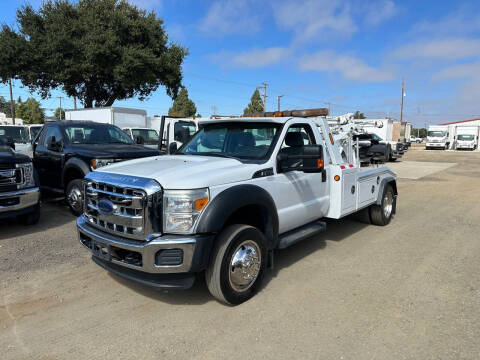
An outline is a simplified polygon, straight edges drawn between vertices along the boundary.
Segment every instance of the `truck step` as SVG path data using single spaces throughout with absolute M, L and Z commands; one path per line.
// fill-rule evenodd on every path
M 316 221 L 303 226 L 285 233 L 280 236 L 278 248 L 283 249 L 288 247 L 298 242 L 311 237 L 326 230 L 326 222 L 322 221 Z

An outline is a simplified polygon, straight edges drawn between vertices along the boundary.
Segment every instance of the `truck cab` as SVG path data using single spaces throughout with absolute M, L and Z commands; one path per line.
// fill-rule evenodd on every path
M 31 156 L 32 155 L 32 151 L 28 129 L 28 127 L 24 125 L 0 125 L 0 138 L 3 138 L 6 143 L 10 138 L 15 144 L 15 151 L 26 155 Z
M 449 138 L 449 131 L 448 126 L 429 126 L 427 133 L 426 145 L 426 149 L 441 149 L 445 150 L 448 149 L 450 143 Z
M 280 116 L 268 116 L 204 121 L 200 130 L 173 154 L 112 164 L 90 173 L 84 179 L 84 212 L 76 221 L 81 244 L 92 253 L 92 260 L 101 267 L 129 280 L 157 288 L 190 288 L 198 273 L 204 273 L 208 289 L 219 301 L 236 305 L 247 300 L 257 292 L 268 266 L 273 266 L 273 250 L 286 248 L 299 241 L 305 241 L 326 229 L 325 218 L 338 219 L 359 211 L 367 222 L 378 225 L 387 225 L 395 214 L 397 190 L 395 174 L 386 167 L 362 170 L 352 148 L 343 157 L 324 117 L 302 117 L 283 112 Z
M 38 173 L 42 190 L 64 194 L 71 211 L 76 215 L 80 214 L 83 210 L 82 193 L 82 179 L 87 174 L 106 165 L 127 160 L 158 155 L 159 151 L 137 144 L 118 127 L 110 124 L 71 120 L 46 123 L 33 143 L 33 162 Z
M 478 145 L 478 131 L 479 131 L 478 127 L 464 126 L 458 126 L 456 130 L 455 148 L 459 150 L 463 149 L 468 150 L 475 150 Z

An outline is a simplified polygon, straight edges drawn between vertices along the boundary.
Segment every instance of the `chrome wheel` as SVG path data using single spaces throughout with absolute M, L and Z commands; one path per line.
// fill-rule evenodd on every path
M 83 202 L 83 198 L 81 190 L 77 187 L 72 187 L 68 195 L 68 202 L 72 209 L 77 212 L 81 212 L 82 210 Z
M 385 194 L 384 200 L 383 203 L 383 211 L 386 219 L 387 217 L 387 220 L 391 216 L 393 209 L 393 203 L 394 199 L 393 194 L 391 191 L 387 191 Z
M 242 292 L 250 288 L 255 282 L 260 272 L 261 266 L 262 256 L 260 248 L 253 240 L 244 240 L 237 248 L 234 252 L 231 258 L 229 270 L 229 282 L 231 287 L 238 292 Z

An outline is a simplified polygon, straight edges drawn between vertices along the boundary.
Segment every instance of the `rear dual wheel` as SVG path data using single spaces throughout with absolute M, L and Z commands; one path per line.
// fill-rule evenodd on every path
M 205 273 L 207 286 L 210 292 L 215 298 L 224 303 L 234 305 L 242 303 L 252 297 L 258 290 L 260 286 L 265 272 L 267 259 L 267 251 L 266 240 L 261 231 L 254 227 L 247 225 L 238 224 L 229 226 L 222 231 L 216 239 L 216 243 L 212 255 L 211 262 Z
M 380 226 L 384 226 L 389 224 L 393 216 L 395 208 L 395 204 L 396 200 L 394 191 L 392 186 L 389 183 L 385 188 L 382 196 L 382 200 L 380 205 L 373 205 L 369 208 L 370 214 L 370 219 L 372 224 Z

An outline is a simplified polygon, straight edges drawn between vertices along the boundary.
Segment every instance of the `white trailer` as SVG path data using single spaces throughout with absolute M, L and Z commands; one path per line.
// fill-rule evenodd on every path
M 478 144 L 479 126 L 456 126 L 455 147 L 457 149 L 464 149 L 473 150 L 477 148 Z
M 450 136 L 450 130 L 448 125 L 430 125 L 427 132 L 426 149 L 441 149 L 445 150 L 448 149 L 451 141 Z
M 115 125 L 121 128 L 134 127 L 143 128 L 147 127 L 147 114 L 145 110 L 119 107 L 102 107 L 96 108 L 70 110 L 65 110 L 65 120 L 84 120 Z

